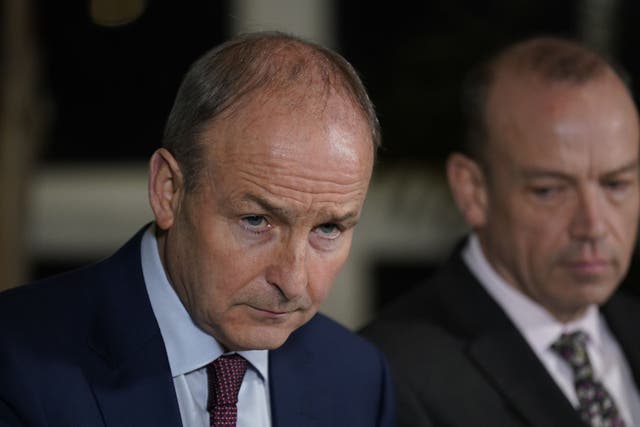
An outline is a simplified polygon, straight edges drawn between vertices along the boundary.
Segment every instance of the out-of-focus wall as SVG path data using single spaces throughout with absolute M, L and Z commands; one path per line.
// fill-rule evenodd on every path
M 269 30 L 279 30 L 289 32 L 309 39 L 328 47 L 335 48 L 336 44 L 336 19 L 333 1 L 319 0 L 233 0 L 230 4 L 231 8 L 230 19 L 231 33 L 236 34 L 245 32 Z
M 31 4 L 30 0 L 6 0 L 0 3 L 1 10 L 0 62 L 2 69 L 0 76 L 0 291 L 26 279 L 27 274 L 29 254 L 26 247 L 25 201 L 30 189 L 30 180 L 37 149 L 40 142 L 43 117 L 43 110 L 37 90 L 38 75 L 36 47 L 34 43 Z

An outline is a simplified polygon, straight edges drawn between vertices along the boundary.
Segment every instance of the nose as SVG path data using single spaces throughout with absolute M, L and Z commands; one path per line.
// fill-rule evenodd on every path
M 280 243 L 278 248 L 274 252 L 274 258 L 267 272 L 267 281 L 272 285 L 278 288 L 281 294 L 288 300 L 292 300 L 304 295 L 308 284 L 307 263 L 307 240 L 304 238 L 290 237 Z
M 572 237 L 578 240 L 591 241 L 601 239 L 606 233 L 606 204 L 603 199 L 604 195 L 600 194 L 599 190 L 590 188 L 583 191 L 578 195 L 578 202 L 576 205 L 571 225 L 571 231 Z

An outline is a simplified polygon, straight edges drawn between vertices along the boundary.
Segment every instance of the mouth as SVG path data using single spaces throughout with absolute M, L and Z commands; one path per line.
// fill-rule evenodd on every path
M 603 274 L 608 268 L 610 264 L 607 260 L 601 259 L 581 259 L 577 260 L 571 261 L 566 264 L 570 270 L 578 274 L 578 275 L 593 276 Z
M 248 305 L 248 306 L 252 313 L 253 313 L 262 319 L 285 320 L 296 310 L 276 310 L 264 308 Z

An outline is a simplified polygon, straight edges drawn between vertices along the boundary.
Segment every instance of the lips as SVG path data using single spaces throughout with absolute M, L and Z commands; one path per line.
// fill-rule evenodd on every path
M 573 260 L 566 263 L 569 268 L 579 274 L 590 275 L 594 275 L 601 274 L 610 266 L 610 262 L 606 260 L 597 258 L 593 258 L 591 259 L 585 259 Z
M 281 319 L 285 318 L 296 310 L 288 310 L 265 308 L 258 307 L 251 305 L 247 305 L 251 310 L 259 316 L 267 318 L 276 319 Z
M 274 310 L 264 309 L 253 307 L 255 310 L 263 312 L 274 315 L 282 315 L 287 314 L 290 312 L 284 311 L 278 311 Z

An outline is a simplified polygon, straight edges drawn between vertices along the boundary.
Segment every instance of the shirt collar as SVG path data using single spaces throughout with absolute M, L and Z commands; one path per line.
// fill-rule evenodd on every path
M 199 328 L 193 321 L 169 282 L 160 259 L 155 232 L 156 228 L 153 224 L 146 231 L 142 239 L 141 252 L 142 268 L 146 287 L 154 314 L 158 323 L 165 346 L 171 371 L 173 377 L 185 374 L 203 367 L 223 354 L 223 348 L 214 338 Z M 236 352 L 245 358 L 262 377 L 266 381 L 268 377 L 268 350 L 251 350 Z
M 527 296 L 519 290 L 508 284 L 493 268 L 489 263 L 484 254 L 476 234 L 472 234 L 463 250 L 462 256 L 467 266 L 492 298 L 498 303 L 535 351 L 541 353 L 549 349 L 551 345 L 562 333 L 574 331 L 578 329 L 585 331 L 594 345 L 600 346 L 602 341 L 602 326 L 599 312 L 596 305 L 590 305 L 582 317 L 568 323 L 562 323 L 556 319 L 541 305 Z

